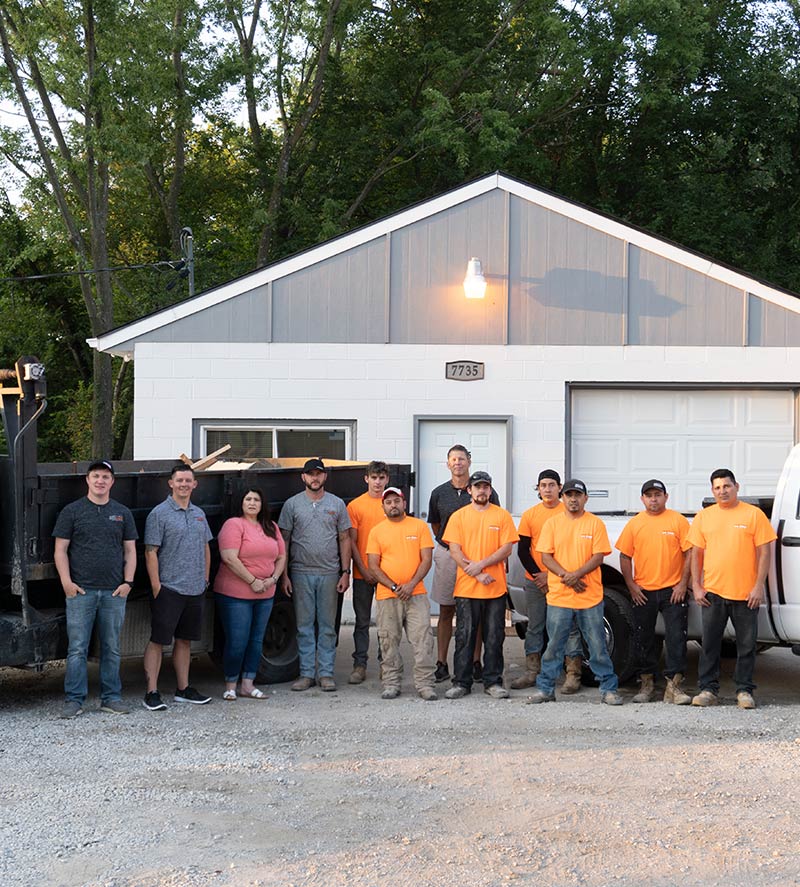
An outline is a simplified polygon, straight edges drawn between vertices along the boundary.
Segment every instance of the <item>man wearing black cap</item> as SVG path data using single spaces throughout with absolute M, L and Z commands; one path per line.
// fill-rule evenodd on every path
M 519 559 L 526 571 L 524 583 L 528 621 L 524 647 L 526 656 L 525 671 L 511 683 L 511 689 L 522 689 L 534 686 L 541 664 L 547 608 L 547 572 L 535 558 L 536 548 L 542 527 L 552 517 L 565 511 L 561 498 L 561 481 L 559 473 L 552 469 L 545 469 L 539 473 L 536 489 L 541 502 L 523 513 L 518 529 L 520 539 L 517 549 Z M 561 689 L 562 693 L 574 693 L 581 689 L 583 649 L 580 634 L 574 626 L 567 642 L 565 663 L 566 679 Z
M 95 461 L 89 465 L 86 475 L 87 496 L 68 505 L 59 513 L 53 533 L 55 540 L 55 563 L 65 595 L 67 629 L 69 642 L 65 678 L 65 700 L 61 717 L 73 718 L 81 714 L 88 692 L 87 657 L 93 626 L 97 625 L 100 653 L 101 711 L 124 714 L 130 711 L 121 698 L 119 638 L 125 615 L 126 599 L 131 589 L 137 562 L 135 541 L 138 537 L 131 511 L 109 497 L 114 481 L 114 467 L 109 461 Z
M 560 673 L 568 636 L 575 620 L 588 648 L 590 668 L 599 682 L 602 703 L 620 706 L 624 701 L 618 693 L 618 680 L 608 653 L 603 622 L 603 587 L 600 567 L 605 556 L 612 551 L 605 526 L 599 518 L 585 510 L 588 492 L 583 480 L 570 479 L 561 488 L 566 511 L 549 520 L 543 527 L 537 547 L 544 565 L 549 572 L 547 618 L 548 645 L 542 658 L 542 667 L 536 681 L 536 687 L 528 701 L 532 703 L 555 701 L 555 682 Z
M 313 688 L 317 677 L 322 691 L 335 691 L 334 668 L 336 641 L 336 619 L 338 596 L 346 591 L 350 584 L 351 543 L 349 531 L 352 525 L 345 505 L 341 499 L 325 491 L 327 469 L 320 458 L 306 460 L 301 476 L 305 489 L 285 502 L 277 524 L 285 538 L 289 569 L 282 575 L 282 589 L 287 596 L 293 597 L 297 626 L 300 678 L 291 686 L 296 692 Z
M 450 547 L 450 554 L 458 568 L 454 594 L 456 602 L 456 636 L 453 685 L 444 695 L 449 699 L 459 699 L 470 693 L 474 674 L 472 658 L 475 641 L 479 628 L 483 631 L 484 657 L 483 681 L 484 692 L 496 699 L 507 698 L 509 694 L 503 686 L 503 644 L 505 632 L 505 599 L 507 591 L 505 563 L 519 537 L 510 514 L 491 502 L 492 479 L 486 471 L 476 471 L 469 477 L 468 488 L 471 500 L 469 505 L 456 511 L 449 520 L 444 540 Z
M 688 606 L 686 598 L 691 562 L 690 554 L 692 546 L 688 541 L 689 523 L 683 515 L 667 508 L 668 495 L 664 482 L 651 478 L 642 485 L 640 498 L 646 509 L 628 521 L 615 545 L 620 552 L 621 570 L 633 603 L 634 646 L 640 683 L 640 692 L 633 698 L 633 702 L 650 702 L 654 694 L 654 679 L 658 664 L 655 630 L 658 613 L 662 614 L 665 631 L 665 675 L 667 683 L 663 701 L 681 705 L 689 704 L 692 700 L 681 687 L 687 667 L 686 649 Z

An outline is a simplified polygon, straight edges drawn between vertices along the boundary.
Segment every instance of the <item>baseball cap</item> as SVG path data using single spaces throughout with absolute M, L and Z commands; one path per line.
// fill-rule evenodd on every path
M 406 500 L 402 490 L 396 487 L 387 487 L 384 491 L 382 495 L 382 501 L 389 495 L 397 495 Z
M 468 485 L 470 486 L 474 484 L 482 482 L 487 483 L 490 485 L 492 484 L 492 478 L 487 472 L 483 471 L 475 471 L 469 478 Z
M 552 469 L 545 469 L 540 472 L 538 476 L 537 485 L 544 479 L 550 479 L 555 480 L 557 484 L 561 485 L 561 480 L 560 476 L 558 472 Z
M 95 470 L 108 470 L 114 477 L 115 473 L 114 468 L 111 462 L 104 460 L 96 460 L 89 465 L 86 471 L 86 475 Z
M 648 491 L 652 489 L 660 490 L 666 494 L 667 492 L 666 488 L 663 482 L 657 479 L 651 479 L 642 484 L 641 493 L 643 495 Z
M 303 473 L 306 473 L 317 470 L 324 472 L 328 471 L 327 470 L 323 462 L 320 458 L 313 458 L 308 460 L 307 460 L 303 467 Z
M 564 483 L 562 490 L 562 494 L 565 494 L 571 491 L 576 491 L 588 495 L 588 492 L 584 482 L 578 479 L 569 479 Z

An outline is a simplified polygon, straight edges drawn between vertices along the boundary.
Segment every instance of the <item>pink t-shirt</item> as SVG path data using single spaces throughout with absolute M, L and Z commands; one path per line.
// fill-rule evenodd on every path
M 264 579 L 272 576 L 277 558 L 285 553 L 285 545 L 281 532 L 273 521 L 277 538 L 268 537 L 260 525 L 252 522 L 243 517 L 237 517 L 226 520 L 218 536 L 218 543 L 220 551 L 227 549 L 238 550 L 238 558 L 255 578 Z M 274 597 L 276 587 L 272 584 L 264 593 L 258 594 L 242 579 L 235 575 L 229 567 L 221 563 L 215 581 L 214 589 L 217 593 L 241 599 L 264 599 Z

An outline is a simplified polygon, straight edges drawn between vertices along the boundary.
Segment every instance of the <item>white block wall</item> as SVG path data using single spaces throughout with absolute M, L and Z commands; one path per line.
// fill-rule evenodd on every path
M 192 419 L 314 419 L 357 420 L 356 458 L 413 463 L 413 416 L 440 415 L 513 415 L 512 495 L 516 510 L 530 498 L 530 484 L 537 466 L 550 465 L 563 470 L 565 451 L 565 382 L 654 383 L 736 383 L 755 388 L 760 383 L 797 384 L 800 348 L 581 347 L 294 344 L 182 344 L 138 343 L 135 350 L 135 459 L 170 458 L 192 450 Z M 460 359 L 484 361 L 486 379 L 475 382 L 445 381 L 445 362 Z

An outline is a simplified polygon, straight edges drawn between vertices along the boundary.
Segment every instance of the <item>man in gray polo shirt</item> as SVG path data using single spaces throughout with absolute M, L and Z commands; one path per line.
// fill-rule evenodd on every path
M 301 476 L 306 489 L 291 498 L 284 504 L 278 523 L 285 540 L 289 569 L 282 575 L 282 589 L 287 596 L 293 596 L 297 625 L 300 678 L 291 686 L 294 691 L 302 691 L 314 686 L 317 675 L 322 691 L 335 691 L 334 664 L 337 637 L 335 627 L 338 596 L 346 591 L 350 583 L 351 542 L 349 533 L 351 523 L 344 501 L 324 490 L 328 472 L 320 458 L 306 461 Z
M 212 700 L 189 685 L 189 672 L 192 640 L 201 640 L 204 594 L 208 585 L 211 563 L 209 542 L 212 537 L 204 512 L 189 501 L 197 483 L 193 470 L 184 463 L 173 467 L 168 484 L 172 494 L 148 515 L 144 536 L 146 565 L 151 585 L 152 634 L 143 657 L 148 688 L 142 705 L 153 712 L 166 709 L 157 687 L 164 646 L 174 642 L 173 662 L 177 683 L 174 701 L 181 703 L 206 704 Z

